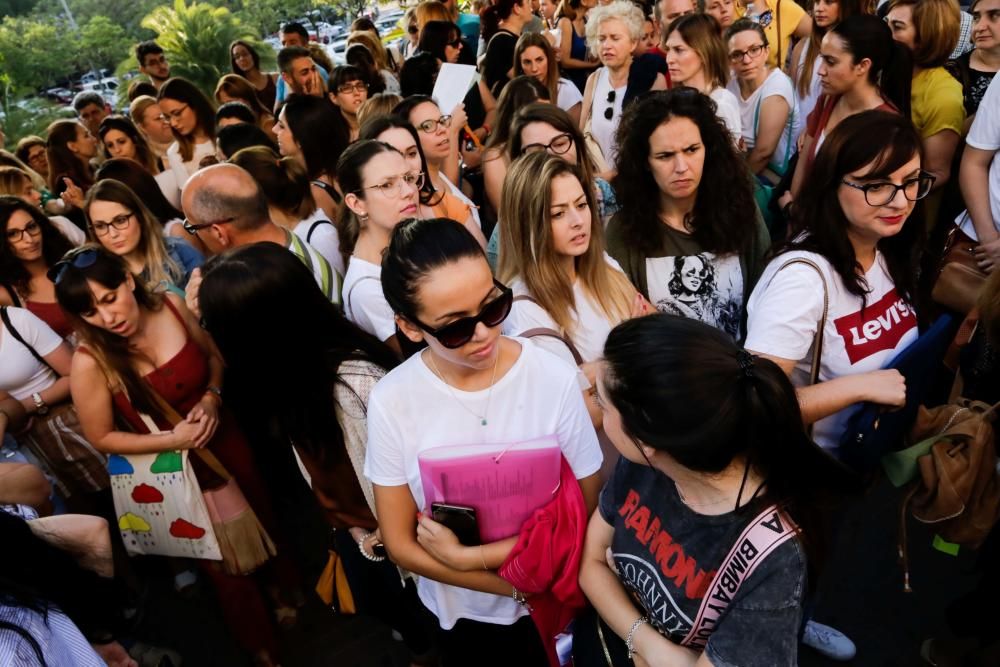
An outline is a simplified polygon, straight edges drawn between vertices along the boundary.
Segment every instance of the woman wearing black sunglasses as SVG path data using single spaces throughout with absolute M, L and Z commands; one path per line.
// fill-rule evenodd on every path
M 382 537 L 390 556 L 400 566 L 419 575 L 419 598 L 438 623 L 443 665 L 467 665 L 478 660 L 490 664 L 534 666 L 548 664 L 542 642 L 529 617 L 522 595 L 494 573 L 512 551 L 517 536 L 480 546 L 462 546 L 452 531 L 424 514 L 432 510 L 422 482 L 418 457 L 429 449 L 453 445 L 501 445 L 553 435 L 579 483 L 588 513 L 596 506 L 601 453 L 572 367 L 528 340 L 503 337 L 500 328 L 512 305 L 512 292 L 493 278 L 481 247 L 464 228 L 437 220 L 410 220 L 396 227 L 383 264 L 382 287 L 401 331 L 413 342 L 426 342 L 427 348 L 388 373 L 371 394 L 368 415 L 368 447 L 364 474 L 372 481 Z

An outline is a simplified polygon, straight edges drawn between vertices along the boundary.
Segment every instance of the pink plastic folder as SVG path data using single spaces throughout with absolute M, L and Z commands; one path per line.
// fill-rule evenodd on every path
M 440 447 L 423 451 L 418 458 L 426 505 L 425 511 L 430 512 L 431 503 L 443 503 L 472 507 L 476 510 L 481 540 L 486 544 L 518 534 L 522 525 L 534 511 L 552 499 L 559 486 L 561 453 L 558 441 L 553 435 L 542 438 L 510 444 L 465 445 Z

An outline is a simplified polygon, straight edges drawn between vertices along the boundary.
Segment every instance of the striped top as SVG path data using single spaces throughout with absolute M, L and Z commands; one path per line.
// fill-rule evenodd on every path
M 96 653 L 72 620 L 56 608 L 50 609 L 46 616 L 32 610 L 0 604 L 0 667 L 22 667 L 39 665 L 85 667 L 104 667 L 105 663 Z
M 341 300 L 341 277 L 332 267 L 328 261 L 307 243 L 291 232 L 286 229 L 282 228 L 285 235 L 285 247 L 300 259 L 312 272 L 323 293 L 330 301 L 339 305 Z

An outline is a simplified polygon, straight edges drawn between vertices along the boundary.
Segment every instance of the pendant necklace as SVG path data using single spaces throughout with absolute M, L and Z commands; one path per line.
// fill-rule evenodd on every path
M 428 350 L 428 355 L 433 371 L 442 381 L 445 385 L 449 393 L 461 407 L 478 419 L 482 427 L 488 424 L 487 416 L 489 408 L 499 360 L 501 354 L 501 350 L 498 345 L 497 354 L 493 370 L 484 413 L 480 415 L 475 412 L 464 403 L 454 392 L 451 386 L 447 381 L 442 373 L 438 369 L 434 360 L 434 355 L 432 351 Z

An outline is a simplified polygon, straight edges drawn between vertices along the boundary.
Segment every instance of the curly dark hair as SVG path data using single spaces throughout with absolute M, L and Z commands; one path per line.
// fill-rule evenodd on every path
M 68 251 L 73 247 L 71 243 L 37 207 L 17 197 L 5 195 L 0 197 L 0 231 L 4 232 L 0 244 L 0 282 L 11 287 L 18 292 L 17 296 L 26 297 L 29 291 L 30 274 L 14 253 L 6 237 L 7 226 L 12 215 L 17 211 L 25 211 L 41 228 L 42 255 L 47 267 L 53 266 Z
M 841 121 L 827 136 L 817 156 L 803 189 L 793 207 L 793 241 L 778 249 L 778 253 L 798 249 L 818 253 L 829 261 L 850 293 L 864 299 L 870 289 L 859 270 L 859 265 L 847 231 L 850 224 L 840 204 L 839 195 L 844 177 L 856 170 L 866 168 L 865 179 L 884 179 L 916 156 L 922 158 L 922 142 L 908 116 L 884 111 L 872 110 L 850 116 Z M 886 263 L 886 267 L 899 295 L 909 303 L 916 305 L 918 260 L 924 244 L 922 206 L 918 203 L 898 234 L 880 239 L 877 246 Z
M 616 143 L 619 147 L 616 177 L 611 181 L 621 207 L 616 217 L 620 220 L 623 237 L 633 239 L 642 251 L 653 252 L 660 225 L 659 206 L 649 204 L 660 200 L 660 193 L 649 166 L 650 136 L 659 127 L 675 117 L 689 118 L 698 128 L 705 148 L 704 166 L 693 209 L 688 222 L 694 239 L 704 251 L 722 254 L 745 251 L 755 242 L 757 210 L 753 194 L 751 176 L 742 158 L 737 153 L 730 134 L 716 114 L 716 105 L 710 98 L 691 88 L 681 87 L 670 90 L 647 93 L 625 110 L 616 133 Z

